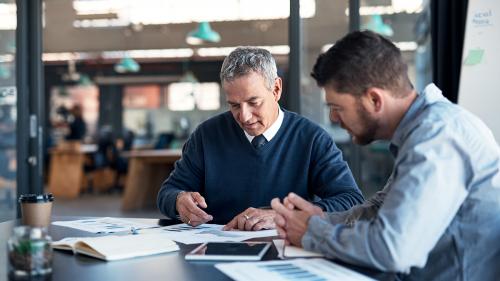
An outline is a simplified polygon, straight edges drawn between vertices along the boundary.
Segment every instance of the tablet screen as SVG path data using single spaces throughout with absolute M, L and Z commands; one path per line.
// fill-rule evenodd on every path
M 260 260 L 270 246 L 270 242 L 212 242 L 208 243 L 202 244 L 187 255 L 186 254 L 186 259 L 211 260 Z

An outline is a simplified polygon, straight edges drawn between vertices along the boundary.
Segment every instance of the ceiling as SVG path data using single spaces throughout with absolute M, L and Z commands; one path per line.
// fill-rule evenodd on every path
M 143 25 L 140 31 L 135 31 L 130 27 L 90 28 L 73 28 L 73 22 L 77 17 L 72 1 L 64 0 L 45 0 L 44 52 L 48 53 L 67 52 L 97 52 L 119 50 L 175 49 L 180 48 L 192 48 L 185 41 L 186 34 L 197 26 L 196 22 L 176 24 L 152 25 Z M 201 47 L 232 47 L 242 45 L 271 46 L 276 45 L 288 45 L 288 19 L 275 19 L 273 20 L 262 20 L 211 22 L 212 28 L 221 34 L 222 40 L 218 43 L 205 45 Z M 342 0 L 316 0 L 316 13 L 314 17 L 303 20 L 304 39 L 308 48 L 318 50 L 324 45 L 333 42 L 347 32 L 348 22 L 346 11 L 348 1 Z M 394 36 L 394 40 L 410 40 L 406 34 L 411 34 L 405 26 L 402 20 L 402 28 Z M 409 17 L 409 22 L 414 22 L 415 15 L 403 14 L 396 14 L 389 16 L 399 21 L 398 17 Z

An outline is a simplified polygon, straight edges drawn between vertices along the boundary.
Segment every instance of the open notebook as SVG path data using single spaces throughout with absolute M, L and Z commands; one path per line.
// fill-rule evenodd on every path
M 139 235 L 128 235 L 118 236 L 114 235 L 95 237 L 66 238 L 52 243 L 52 248 L 63 250 L 71 250 L 75 253 L 79 253 L 100 259 L 108 261 L 124 259 L 163 253 L 180 250 L 177 244 L 164 235 L 160 234 L 141 234 Z

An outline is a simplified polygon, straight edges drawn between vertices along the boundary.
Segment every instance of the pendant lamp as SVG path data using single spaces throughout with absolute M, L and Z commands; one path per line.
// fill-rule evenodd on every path
M 200 22 L 197 28 L 197 29 L 194 30 L 188 33 L 186 38 L 186 42 L 191 45 L 199 45 L 205 43 L 216 43 L 220 41 L 221 37 L 217 32 L 211 29 L 209 22 Z
M 136 72 L 140 71 L 140 65 L 132 58 L 127 55 L 128 56 L 123 57 L 114 67 L 114 70 L 119 73 Z
M 363 29 L 367 29 L 380 34 L 384 36 L 389 36 L 389 37 L 394 35 L 394 32 L 391 26 L 385 23 L 384 22 L 381 15 L 375 14 L 377 15 L 372 15 L 369 21 L 369 22 L 364 25 L 363 24 Z

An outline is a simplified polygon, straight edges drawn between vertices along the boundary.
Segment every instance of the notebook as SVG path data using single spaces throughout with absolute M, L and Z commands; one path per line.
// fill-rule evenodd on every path
M 52 248 L 62 250 L 70 250 L 77 253 L 108 261 L 118 260 L 157 254 L 178 251 L 179 248 L 175 242 L 169 239 L 162 234 L 141 234 L 139 235 L 126 235 L 118 236 L 114 235 L 95 237 L 76 237 L 65 238 L 58 241 L 52 242 Z

